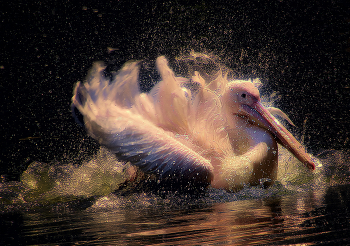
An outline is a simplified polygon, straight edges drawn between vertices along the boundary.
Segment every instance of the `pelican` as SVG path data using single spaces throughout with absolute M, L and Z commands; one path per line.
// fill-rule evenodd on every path
M 230 191 L 237 191 L 248 185 L 258 185 L 263 182 L 266 187 L 273 184 L 277 177 L 278 161 L 278 142 L 285 147 L 310 169 L 314 169 L 315 165 L 311 157 L 306 153 L 305 149 L 295 138 L 270 112 L 276 113 L 287 119 L 289 118 L 280 110 L 265 108 L 261 103 L 259 91 L 254 82 L 247 80 L 238 80 L 228 81 L 227 76 L 220 74 L 209 81 L 205 81 L 199 72 L 195 72 L 191 78 L 177 77 L 169 66 L 166 58 L 162 56 L 155 61 L 162 80 L 147 93 L 141 93 L 139 86 L 139 62 L 127 62 L 111 81 L 104 74 L 104 65 L 99 62 L 94 64 L 85 82 L 76 84 L 72 101 L 72 108 L 77 110 L 82 114 L 87 133 L 115 154 L 122 161 L 128 162 L 143 172 L 156 175 L 159 180 L 166 179 L 175 182 L 209 186 Z

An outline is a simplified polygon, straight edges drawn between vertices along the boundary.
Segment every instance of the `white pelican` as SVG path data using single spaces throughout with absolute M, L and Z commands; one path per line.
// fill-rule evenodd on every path
M 112 81 L 105 77 L 103 64 L 95 63 L 85 83 L 76 83 L 71 107 L 78 109 L 83 116 L 85 127 L 89 135 L 116 154 L 120 160 L 130 163 L 146 173 L 156 174 L 160 180 L 169 179 L 175 182 L 190 182 L 191 184 L 210 185 L 215 188 L 221 188 L 235 192 L 246 185 L 259 185 L 262 181 L 267 186 L 273 184 L 277 176 L 278 162 L 278 142 L 285 147 L 310 169 L 315 169 L 315 164 L 302 145 L 292 136 L 260 102 L 259 92 L 252 82 L 237 80 L 229 82 L 222 73 L 211 81 L 204 81 L 199 72 L 195 72 L 192 78 L 175 77 L 174 73 L 169 67 L 165 57 L 158 57 L 156 63 L 162 79 L 149 93 L 140 93 L 138 74 L 139 70 L 138 62 L 130 62 L 125 64 Z M 274 112 L 286 117 L 281 110 L 273 108 Z

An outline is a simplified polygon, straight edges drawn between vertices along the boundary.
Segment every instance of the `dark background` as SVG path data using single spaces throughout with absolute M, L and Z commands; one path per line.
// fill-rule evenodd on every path
M 57 3 L 53 1 L 2 1 L 0 5 L 1 18 L 0 69 L 1 111 L 0 128 L 2 139 L 0 145 L 0 174 L 3 180 L 16 180 L 32 161 L 39 161 L 59 163 L 74 159 L 78 162 L 85 153 L 93 153 L 97 146 L 71 118 L 70 103 L 74 83 L 83 79 L 94 61 L 101 60 L 118 67 L 130 59 L 145 59 L 151 62 L 159 55 L 165 55 L 170 59 L 192 50 L 199 52 L 211 52 L 221 58 L 223 62 L 241 77 L 260 77 L 266 85 L 268 94 L 275 90 L 281 98 L 275 105 L 285 111 L 299 128 L 294 131 L 304 136 L 304 140 L 310 152 L 316 154 L 325 149 L 342 149 L 350 147 L 350 79 L 349 75 L 350 61 L 349 27 L 350 15 L 349 1 L 314 0 L 308 1 L 163 1 L 101 1 L 94 3 L 64 0 Z M 155 79 L 144 74 L 143 79 L 146 88 L 153 84 Z M 112 54 L 108 54 L 107 47 L 117 48 Z

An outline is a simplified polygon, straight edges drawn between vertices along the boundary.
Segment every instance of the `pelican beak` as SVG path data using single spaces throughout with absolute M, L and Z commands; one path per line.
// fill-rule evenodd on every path
M 279 143 L 280 143 L 287 149 L 300 161 L 311 170 L 315 170 L 315 164 L 308 153 L 307 154 L 305 149 L 296 139 L 276 118 L 258 101 L 250 106 L 243 104 L 241 108 L 245 116 L 248 116 L 250 122 L 254 122 L 254 124 L 259 126 L 268 130 L 275 136 Z

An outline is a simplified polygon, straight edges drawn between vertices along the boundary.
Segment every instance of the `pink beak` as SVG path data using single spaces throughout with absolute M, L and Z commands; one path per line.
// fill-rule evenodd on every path
M 243 111 L 248 114 L 255 123 L 259 125 L 263 128 L 268 129 L 277 139 L 279 143 L 280 143 L 287 149 L 300 161 L 311 170 L 315 170 L 315 164 L 308 153 L 306 153 L 305 149 L 286 128 L 281 124 L 278 121 L 258 100 L 251 106 L 246 105 L 242 105 Z

